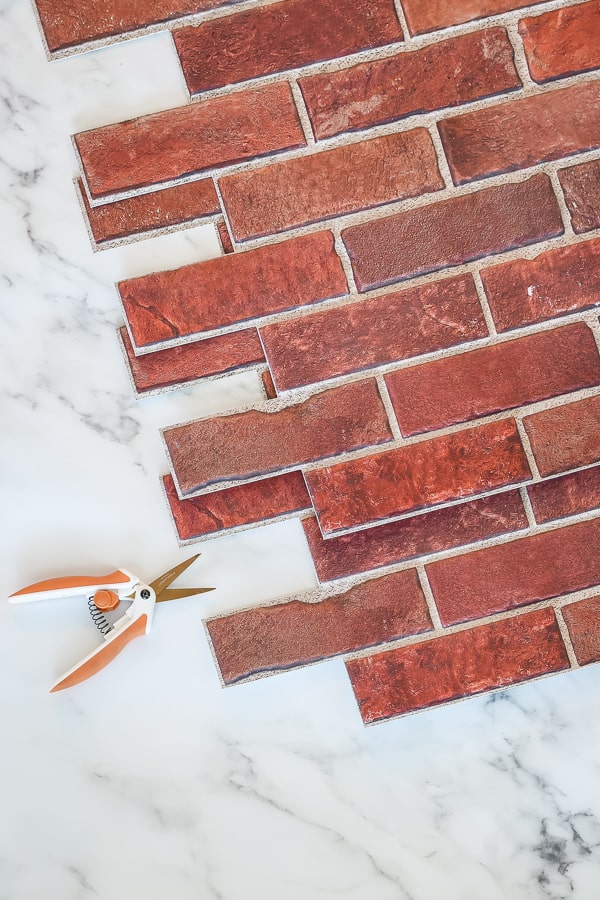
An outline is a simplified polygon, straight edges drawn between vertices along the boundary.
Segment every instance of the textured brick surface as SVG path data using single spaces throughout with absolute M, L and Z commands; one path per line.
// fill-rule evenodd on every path
M 385 641 L 430 630 L 432 626 L 424 597 L 414 570 L 407 570 L 363 583 L 338 596 L 311 603 L 296 600 L 241 612 L 207 621 L 207 625 L 224 682 L 230 683 L 255 675 L 299 666 L 341 653 L 379 644 Z
M 344 132 L 386 123 L 413 114 L 457 105 L 520 87 L 521 83 L 514 68 L 513 51 L 504 29 L 493 28 L 485 31 L 457 37 L 420 50 L 361 64 L 333 73 L 321 74 L 301 79 L 300 84 L 316 137 L 322 139 Z
M 524 423 L 534 454 L 538 468 L 542 476 L 557 474 L 571 468 L 575 468 L 593 463 L 600 460 L 600 397 L 593 397 L 540 412 L 525 418 Z
M 240 92 L 198 103 L 79 133 L 75 138 L 91 198 L 100 198 L 137 188 L 172 180 L 223 165 L 270 154 L 282 149 L 301 147 L 305 142 L 289 85 L 280 83 Z
M 261 335 L 269 363 L 279 390 L 285 390 L 313 383 L 487 336 L 488 332 L 472 278 L 467 275 L 352 303 L 335 309 L 323 310 L 261 328 Z
M 600 537 L 600 518 L 507 543 L 427 565 L 427 572 L 443 625 L 470 620 L 590 587 L 600 583 L 600 556 L 597 551 Z
M 346 279 L 330 233 L 324 232 L 296 238 L 286 242 L 241 253 L 235 253 L 171 271 L 162 272 L 121 282 L 118 287 L 135 344 L 139 348 L 185 336 L 204 335 L 253 319 L 342 295 L 347 291 Z
M 403 435 L 411 435 L 516 407 L 598 384 L 600 380 L 600 359 L 594 336 L 586 324 L 579 323 L 402 370 L 388 375 L 385 379 Z
M 595 467 L 572 473 L 529 486 L 528 491 L 535 517 L 538 522 L 542 523 L 595 509 L 600 507 L 600 467 Z
M 561 234 L 563 229 L 558 207 L 548 176 L 539 174 L 520 184 L 506 184 L 453 198 L 345 229 L 342 236 L 349 253 L 358 287 L 363 290 L 452 266 Z
M 449 501 L 466 497 L 525 480 L 531 476 L 515 424 L 512 420 L 504 420 L 467 430 L 326 467 L 307 473 L 307 482 L 323 534 L 330 534 Z
M 374 379 L 348 385 L 315 395 L 301 403 L 271 413 L 254 410 L 199 421 L 165 430 L 164 435 L 182 495 L 191 494 L 222 481 L 235 480 L 253 480 L 287 467 L 296 468 L 301 464 L 337 455 L 344 452 L 385 442 L 392 438 L 387 419 Z
M 491 175 L 512 171 L 598 147 L 600 143 L 600 118 L 597 113 L 600 102 L 600 81 L 584 84 L 577 84 L 567 88 L 505 103 L 442 121 L 438 126 L 454 182 L 460 184 Z
M 403 35 L 391 0 L 300 0 L 286 0 L 267 6 L 238 13 L 193 27 L 186 27 L 174 32 L 175 43 L 189 89 L 192 94 L 285 70 L 402 40 Z
M 594 1 L 560 9 L 539 16 L 522 19 L 519 23 L 519 32 L 523 40 L 530 73 L 534 81 L 541 82 L 594 69 L 600 66 L 600 2 Z
M 310 500 L 301 472 L 290 472 L 285 474 L 192 498 L 180 500 L 172 476 L 167 476 L 162 480 L 180 541 L 188 540 L 215 533 L 249 526 L 297 513 L 311 508 Z
M 574 649 L 577 660 L 581 665 L 600 661 L 600 597 L 594 597 L 576 603 L 564 606 L 562 611 Z
M 558 174 L 569 210 L 574 231 L 580 233 L 600 227 L 600 161 L 596 161 L 560 170 Z
M 527 528 L 527 521 L 519 493 L 514 490 L 504 493 L 441 509 L 396 522 L 381 525 L 347 535 L 324 539 L 315 518 L 304 519 L 303 525 L 319 579 L 323 582 L 373 570 L 427 554 L 462 546 L 497 535 Z
M 552 609 L 543 609 L 520 616 L 421 642 L 415 645 L 349 661 L 346 664 L 363 720 L 369 723 L 494 689 L 512 685 L 554 672 L 569 668 L 569 661 Z
M 227 226 L 223 220 L 222 220 L 217 223 L 217 228 L 222 248 L 225 254 L 230 253 L 234 250 Z
M 221 191 L 235 240 L 241 241 L 313 222 L 438 190 L 444 187 L 431 138 L 426 128 L 348 145 L 226 177 L 220 180 Z
M 600 305 L 600 239 L 547 251 L 530 260 L 519 260 L 482 270 L 481 275 L 485 290 L 497 329 L 502 332 Z
M 402 4 L 411 34 L 420 34 L 509 11 L 525 6 L 535 5 L 543 0 L 425 0 L 403 0 Z

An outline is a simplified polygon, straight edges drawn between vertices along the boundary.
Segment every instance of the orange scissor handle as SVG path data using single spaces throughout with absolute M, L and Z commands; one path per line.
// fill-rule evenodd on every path
M 21 598 L 23 600 L 48 599 L 55 597 L 74 595 L 79 593 L 83 594 L 104 587 L 117 587 L 131 583 L 131 576 L 123 571 L 117 570 L 104 576 L 77 576 L 61 577 L 44 580 L 28 586 L 12 594 L 9 599 Z

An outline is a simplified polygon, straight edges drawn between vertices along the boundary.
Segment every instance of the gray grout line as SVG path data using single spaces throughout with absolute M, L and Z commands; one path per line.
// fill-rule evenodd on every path
M 428 125 L 427 129 L 430 135 L 435 151 L 439 171 L 445 185 L 446 191 L 455 190 L 448 162 L 445 153 L 437 125 L 434 121 Z
M 571 637 L 562 612 L 562 608 L 558 603 L 553 605 L 555 613 L 557 624 L 561 634 L 569 660 L 572 669 L 578 669 L 580 666 L 575 653 Z
M 335 238 L 334 243 L 335 250 L 339 258 L 348 284 L 349 298 L 336 298 L 342 300 L 360 296 L 356 283 L 349 254 L 343 241 L 341 234 L 341 227 L 337 224 L 330 229 Z
M 442 631 L 443 627 L 435 601 L 435 600 L 424 564 L 419 561 L 415 566 L 417 574 L 427 605 L 434 631 Z
M 485 291 L 479 270 L 471 272 L 474 281 L 476 290 L 483 313 L 484 318 L 491 338 L 497 338 L 498 335 L 493 317 Z
M 385 410 L 393 437 L 398 442 L 403 443 L 403 438 L 386 383 L 383 375 L 377 375 L 376 381 L 383 406 Z
M 529 527 L 534 528 L 537 524 L 535 516 L 528 491 L 526 487 L 520 487 L 519 491 L 526 515 Z
M 518 31 L 518 24 L 516 21 L 506 26 L 508 38 L 513 48 L 515 67 L 520 78 L 524 88 L 533 89 L 536 85 L 531 78 L 522 39 Z
M 300 88 L 297 81 L 292 78 L 290 85 L 292 93 L 306 142 L 308 146 L 316 145 L 316 139 L 314 135 L 307 108 Z
M 233 252 L 235 252 L 239 249 L 239 245 L 234 237 L 226 206 L 223 198 L 218 178 L 214 175 L 212 179 L 222 212 L 222 216 L 233 247 Z M 226 255 L 224 249 L 223 247 L 223 254 Z
M 557 201 L 560 211 L 564 229 L 565 235 L 569 237 L 574 236 L 574 231 L 572 225 L 570 213 L 568 209 L 560 180 L 558 176 L 558 170 L 556 167 L 553 171 L 549 172 L 550 178 Z
M 521 440 L 522 445 L 530 467 L 532 475 L 535 480 L 541 479 L 541 477 L 533 451 L 522 418 L 515 416 L 515 421 Z M 527 412 L 528 416 L 530 414 L 528 410 Z

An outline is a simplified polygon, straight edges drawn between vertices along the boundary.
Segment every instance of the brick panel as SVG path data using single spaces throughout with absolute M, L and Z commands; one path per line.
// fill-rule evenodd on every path
M 361 291 L 398 281 L 543 240 L 561 234 L 563 230 L 558 205 L 547 175 L 539 174 L 520 184 L 506 184 L 453 198 L 345 229 L 342 236 L 350 256 L 357 285 Z
M 600 597 L 595 597 L 567 605 L 561 609 L 568 629 L 578 663 L 582 665 L 600 661 Z
M 389 575 L 355 586 L 345 593 L 316 602 L 293 600 L 260 608 L 256 608 L 209 620 L 207 626 L 224 683 L 229 684 L 257 675 L 300 666 L 325 658 L 398 638 L 431 630 L 431 623 L 426 603 L 414 569 Z
M 386 45 L 404 39 L 394 8 L 393 0 L 332 0 L 286 0 L 268 6 L 237 13 L 192 27 L 184 27 L 173 32 L 174 39 L 189 90 L 193 94 L 325 60 L 332 59 L 365 49 Z
M 600 2 L 594 1 L 560 9 L 535 17 L 525 18 L 519 21 L 519 32 L 523 40 L 529 69 L 532 78 L 538 83 L 594 69 L 600 67 Z
M 557 474 L 568 470 L 600 461 L 600 397 L 593 397 L 540 412 L 527 417 L 523 420 L 534 454 L 541 476 Z
M 448 625 L 478 618 L 594 586 L 600 583 L 600 556 L 597 551 L 600 534 L 600 518 L 591 521 L 561 528 L 449 559 L 435 562 L 427 566 L 427 573 L 443 625 Z
M 402 0 L 402 4 L 411 34 L 421 34 L 482 18 L 503 13 L 542 2 L 544 0 L 425 0 Z
M 597 160 L 581 165 L 559 170 L 558 175 L 570 214 L 573 228 L 576 233 L 581 233 L 600 227 L 600 161 Z
M 425 128 L 339 147 L 335 149 L 273 164 L 262 168 L 225 177 L 219 182 L 234 238 L 241 241 L 365 209 L 442 189 L 445 185 L 438 169 L 437 160 L 430 134 Z
M 600 508 L 600 466 L 572 473 L 546 481 L 531 485 L 527 489 L 537 523 L 542 523 Z
M 367 724 L 487 691 L 512 685 L 571 667 L 552 609 L 543 609 L 493 623 L 424 641 L 414 645 L 346 662 L 347 669 L 363 720 Z
M 515 424 L 511 419 L 498 422 L 375 454 L 306 473 L 307 482 L 322 531 L 327 535 L 419 510 L 429 506 L 468 497 L 525 480 L 531 476 Z

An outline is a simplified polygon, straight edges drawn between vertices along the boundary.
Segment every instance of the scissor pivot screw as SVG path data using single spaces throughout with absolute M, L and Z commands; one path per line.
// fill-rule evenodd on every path
M 150 597 L 150 592 L 148 589 L 144 589 L 141 591 L 141 595 L 142 599 L 146 600 L 147 599 Z

